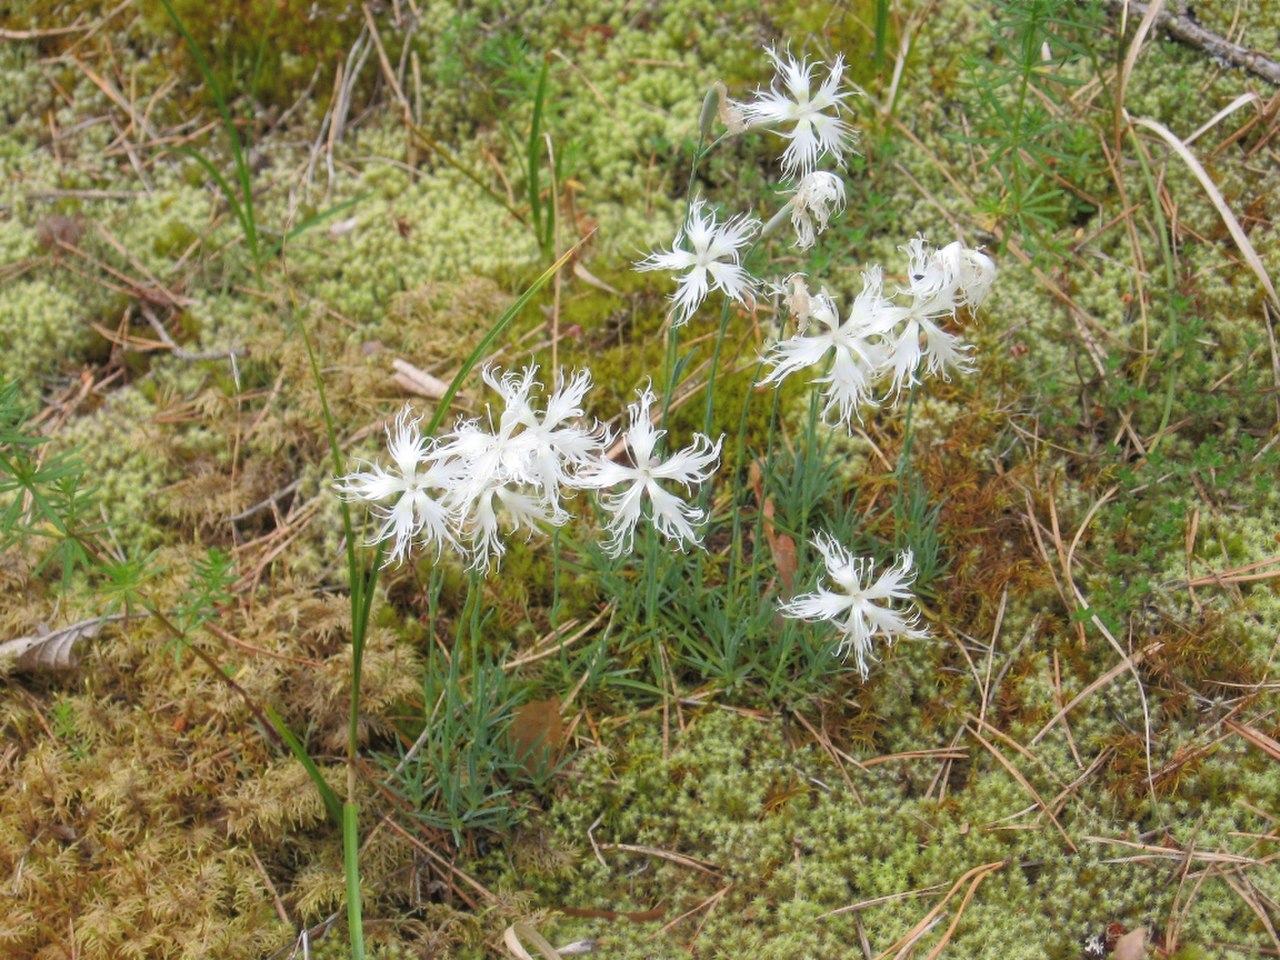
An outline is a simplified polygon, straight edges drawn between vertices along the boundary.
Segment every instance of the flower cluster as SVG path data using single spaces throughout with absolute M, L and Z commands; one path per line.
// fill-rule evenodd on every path
M 756 128 L 775 129 L 788 143 L 780 161 L 785 180 L 799 179 L 791 189 L 787 209 L 797 234 L 797 248 L 806 249 L 813 245 L 817 234 L 825 230 L 833 213 L 844 209 L 845 187 L 838 175 L 815 169 L 820 158 L 829 155 L 842 164 L 845 154 L 851 152 L 855 134 L 843 115 L 849 110 L 845 101 L 854 92 L 843 83 L 844 60 L 838 56 L 816 90 L 812 90 L 815 72 L 821 65 L 795 59 L 770 48 L 765 51 L 778 74 L 770 89 L 758 89 L 754 101 L 742 104 L 727 99 L 719 83 L 719 115 L 733 133 Z M 693 202 L 670 250 L 657 250 L 635 264 L 640 271 L 662 270 L 678 272 L 676 291 L 671 295 L 673 325 L 684 325 L 694 315 L 710 291 L 718 290 L 731 300 L 747 305 L 759 286 L 742 263 L 743 249 L 761 227 L 760 221 L 742 213 L 721 222 L 701 199 Z
M 580 477 L 602 453 L 609 437 L 601 425 L 583 426 L 583 400 L 592 383 L 588 370 L 561 381 L 539 411 L 533 394 L 539 387 L 536 366 L 531 365 L 518 372 L 512 369 L 501 375 L 489 366 L 483 372 L 483 379 L 504 401 L 495 426 L 491 408 L 484 424 L 480 419 L 460 421 L 443 439 L 440 452 L 454 461 L 460 478 L 449 494 L 475 567 L 483 570 L 505 551 L 499 516 L 504 513 L 512 534 L 523 528 L 532 534 L 540 524 L 561 525 L 569 518 L 560 501 L 568 492 L 581 486 Z
M 380 523 L 370 542 L 386 544 L 386 563 L 402 563 L 415 545 L 441 552 L 448 546 L 466 555 L 474 569 L 485 570 L 506 551 L 504 534 L 561 525 L 571 518 L 563 502 L 577 490 L 597 490 L 602 508 L 609 514 L 607 552 L 616 557 L 630 546 L 646 500 L 655 529 L 680 545 L 700 542 L 695 527 L 706 519 L 703 513 L 660 485 L 660 480 L 681 484 L 687 491 L 710 478 L 718 462 L 721 442 L 697 434 L 693 445 L 660 462 L 654 454 L 664 432 L 654 429 L 650 411 L 655 395 L 646 386 L 638 403 L 630 406 L 631 425 L 622 438 L 634 461 L 633 468 L 613 462 L 605 453 L 613 438 L 605 426 L 585 420 L 584 401 L 592 385 L 589 371 L 578 371 L 543 400 L 535 364 L 518 371 L 484 368 L 483 379 L 502 399 L 502 408 L 483 419 L 459 420 L 453 429 L 438 439 L 422 438 L 418 420 L 406 405 L 387 431 L 391 468 L 373 462 L 337 481 L 337 489 L 346 500 L 367 502 Z M 625 484 L 619 492 L 604 492 Z
M 995 265 L 987 255 L 954 242 L 936 251 L 918 237 L 903 248 L 908 258 L 907 283 L 893 296 L 885 294 L 882 270 L 876 265 L 863 273 L 863 288 L 854 301 L 848 317 L 842 320 L 833 297 L 826 290 L 810 295 L 801 277 L 790 277 L 787 284 L 773 289 L 785 297 L 798 328 L 794 336 L 771 344 L 764 358 L 773 368 L 763 383 L 778 383 L 791 374 L 808 367 L 820 367 L 831 357 L 830 371 L 815 381 L 825 385 L 826 413 L 837 410 L 839 420 L 849 426 L 864 404 L 876 405 L 876 385 L 887 382 L 886 394 L 893 397 L 916 382 L 922 366 L 929 374 L 947 377 L 952 370 L 963 372 L 972 369 L 968 346 L 939 325 L 945 319 L 953 319 L 960 305 L 975 311 L 988 296 L 995 277 Z M 816 322 L 820 332 L 810 332 Z
M 705 99 L 700 125 L 705 136 L 717 113 L 731 134 L 770 129 L 787 141 L 780 160 L 786 204 L 765 226 L 749 213 L 724 216 L 702 199 L 693 200 L 672 244 L 635 262 L 639 271 L 671 271 L 677 279 L 669 316 L 674 327 L 689 323 L 712 291 L 745 307 L 763 290 L 783 300 L 794 333 L 769 345 L 762 360 L 772 368 L 762 383 L 776 385 L 795 372 L 815 369 L 828 415 L 849 426 L 864 408 L 896 398 L 924 376 L 971 369 L 969 347 L 947 329 L 962 306 L 972 313 L 988 298 L 996 267 L 987 255 L 956 242 L 935 250 L 919 237 L 907 243 L 905 280 L 889 293 L 879 265 L 862 271 L 862 287 L 845 315 L 827 288 L 812 289 L 803 273 L 770 284 L 752 275 L 747 265 L 757 241 L 790 219 L 799 249 L 809 249 L 845 204 L 846 187 L 839 174 L 819 168 L 825 157 L 842 166 L 854 143 L 842 57 L 829 66 L 767 49 L 777 76 L 748 102 L 731 101 L 721 83 Z M 652 385 L 641 388 L 617 443 L 607 427 L 585 417 L 591 374 L 580 370 L 545 392 L 534 364 L 519 370 L 484 369 L 483 379 L 502 401 L 483 417 L 461 420 L 439 438 L 425 438 L 407 406 L 388 429 L 390 467 L 371 464 L 338 480 L 344 498 L 366 502 L 379 523 L 372 542 L 384 544 L 388 563 L 404 561 L 416 547 L 459 550 L 475 569 L 486 570 L 504 554 L 508 535 L 562 525 L 570 519 L 568 501 L 576 491 L 592 491 L 604 519 L 603 551 L 616 558 L 631 550 L 642 518 L 677 547 L 700 544 L 707 511 L 691 502 L 694 487 L 706 483 L 719 465 L 723 440 L 696 433 L 691 444 L 664 456 Z M 842 653 L 852 654 L 864 678 L 874 657 L 873 641 L 924 637 L 917 613 L 906 607 L 915 578 L 910 550 L 877 576 L 872 561 L 856 557 L 825 533 L 813 540 L 835 587 L 798 595 L 780 606 L 786 617 L 835 622 Z

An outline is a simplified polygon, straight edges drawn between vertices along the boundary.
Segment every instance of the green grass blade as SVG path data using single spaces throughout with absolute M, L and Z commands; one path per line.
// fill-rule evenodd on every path
M 308 230 L 365 200 L 372 196 L 372 192 L 366 192 L 358 196 L 334 205 L 308 218 L 285 233 L 283 237 L 264 250 L 263 254 L 264 260 L 272 258 L 279 254 L 287 243 Z
M 874 61 L 877 70 L 883 66 L 885 61 L 885 51 L 887 43 L 888 21 L 888 12 L 889 4 L 888 0 L 876 0 L 874 39 L 875 44 Z
M 544 235 L 540 190 L 539 170 L 542 152 L 541 139 L 541 130 L 550 60 L 544 56 L 535 95 L 526 159 L 529 200 L 535 235 L 540 245 L 545 249 L 547 244 Z
M 266 704 L 265 712 L 272 725 L 298 761 L 302 764 L 315 785 L 321 796 L 327 812 L 337 825 L 343 825 L 343 807 L 336 794 L 324 778 L 314 760 L 310 757 L 302 743 L 272 706 Z
M 351 960 L 364 960 L 365 954 L 363 937 L 362 912 L 358 865 L 359 846 L 358 823 L 358 807 L 349 801 L 342 806 L 342 815 L 344 858 L 351 955 Z
M 563 254 L 542 273 L 495 323 L 466 358 L 439 402 L 437 409 L 425 432 L 428 436 L 433 435 L 440 425 L 463 380 L 489 350 L 491 346 L 542 287 L 568 262 L 576 251 L 589 239 L 589 234 Z
M 266 25 L 264 27 L 255 55 L 254 64 L 251 72 L 248 90 L 250 97 L 257 97 L 265 59 L 265 54 L 271 35 L 271 29 L 274 25 L 276 16 L 280 9 L 280 4 L 273 4 L 270 8 Z
M 350 602 L 352 612 L 353 640 L 361 622 L 362 611 L 367 609 L 365 594 L 366 584 L 371 591 L 376 578 L 376 564 L 367 582 L 358 561 L 356 550 L 355 530 L 349 505 L 344 499 L 340 504 L 340 512 L 343 524 L 349 580 Z M 294 320 L 302 337 L 313 379 L 317 389 L 335 473 L 340 475 L 343 471 L 343 461 L 336 429 L 313 344 L 304 324 L 295 315 Z M 358 699 L 353 697 L 353 710 L 358 709 Z
M 256 221 L 254 217 L 250 173 L 239 134 L 223 93 L 201 50 L 172 6 L 170 0 L 160 0 L 167 14 L 179 32 L 197 64 L 198 68 L 213 94 L 231 147 L 238 178 L 240 182 L 244 212 L 242 219 L 251 253 L 256 263 L 259 262 L 259 254 Z
M 376 566 L 367 582 L 358 561 L 354 531 L 349 504 L 344 500 L 340 502 L 340 512 L 343 524 L 350 593 L 350 607 L 352 612 L 353 640 L 362 614 L 366 607 L 365 590 L 367 583 L 370 589 L 376 580 Z M 343 461 L 336 429 L 313 344 L 305 325 L 296 315 L 291 305 L 290 313 L 303 340 L 313 380 L 317 389 L 335 473 L 340 475 L 343 470 Z M 358 707 L 358 700 L 353 694 L 353 713 Z
M 211 177 L 224 195 L 243 231 L 248 238 L 248 227 L 243 208 L 230 184 L 212 162 L 203 155 L 191 148 L 181 147 L 178 152 L 188 156 L 197 161 L 200 165 Z

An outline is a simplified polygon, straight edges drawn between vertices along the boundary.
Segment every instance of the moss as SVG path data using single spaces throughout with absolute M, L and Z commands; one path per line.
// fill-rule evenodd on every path
M 900 244 L 912 233 L 989 243 L 1002 266 L 992 303 L 965 330 L 978 347 L 979 376 L 929 385 L 914 409 L 914 465 L 943 504 L 938 531 L 951 566 L 930 585 L 931 640 L 889 649 L 869 683 L 793 696 L 785 713 L 749 679 L 724 695 L 685 663 L 672 673 L 683 702 L 654 696 L 650 640 L 619 619 L 582 657 L 533 663 L 518 680 L 573 703 L 576 754 L 545 792 L 515 792 L 525 823 L 507 836 L 423 839 L 495 894 L 487 908 L 466 912 L 424 858 L 390 830 L 377 831 L 362 861 L 374 955 L 481 956 L 511 920 L 532 917 L 556 944 L 591 935 L 607 956 L 846 956 L 861 921 L 875 951 L 888 949 L 972 866 L 1003 860 L 962 911 L 949 950 L 963 957 L 1077 957 L 1079 939 L 1111 922 L 1161 924 L 1175 908 L 1180 859 L 1137 859 L 1118 839 L 1263 858 L 1276 765 L 1217 723 L 1242 687 L 1269 674 L 1280 610 L 1270 579 L 1185 589 L 1185 579 L 1270 559 L 1280 510 L 1265 446 L 1274 433 L 1273 372 L 1257 288 L 1198 183 L 1154 141 L 1147 149 L 1178 226 L 1174 291 L 1169 289 L 1141 170 L 1125 145 L 1122 196 L 1093 151 L 1110 109 L 1082 95 L 1061 140 L 1084 159 L 1053 167 L 1101 207 L 1064 200 L 1054 208 L 1064 255 L 1040 249 L 1034 262 L 1061 295 L 1000 244 L 1003 173 L 966 134 L 973 102 L 964 61 L 987 43 L 985 7 L 941 6 L 915 32 L 893 109 L 918 146 L 868 103 L 857 106 L 864 139 L 845 218 L 812 259 L 771 248 L 776 271 L 805 268 L 848 301 L 867 262 L 901 271 Z M 113 548 L 155 553 L 157 602 L 176 603 L 200 546 L 234 550 L 245 590 L 222 614 L 231 641 L 199 640 L 252 699 L 276 706 L 341 782 L 349 666 L 341 525 L 310 367 L 294 321 L 313 333 L 345 456 L 371 455 L 381 421 L 405 399 L 388 379 L 394 356 L 446 376 L 543 263 L 528 226 L 406 133 L 380 93 L 375 54 L 365 63 L 344 138 L 312 157 L 331 75 L 285 124 L 274 126 L 316 63 L 347 50 L 364 20 L 336 17 L 318 31 L 286 3 L 257 96 L 244 96 L 262 7 L 183 7 L 247 123 L 258 214 L 268 240 L 345 200 L 354 207 L 289 239 L 284 255 L 255 273 L 226 202 L 196 162 L 168 153 L 59 51 L 74 37 L 0 47 L 0 262 L 1 374 L 47 398 L 86 364 L 98 385 L 73 406 L 51 406 L 55 445 L 79 445 L 99 486 Z M 264 956 L 341 905 L 340 842 L 299 768 L 265 742 L 240 696 L 191 657 L 176 660 L 154 621 L 109 626 L 76 673 L 5 700 L 0 719 L 12 743 L 0 808 L 0 864 L 16 886 L 0 941 L 14 955 Z M 759 45 L 792 36 L 797 49 L 845 51 L 854 77 L 884 93 L 861 12 L 805 3 L 766 9 L 671 0 L 638 10 L 604 2 L 489 15 L 421 1 L 414 33 L 375 10 L 388 52 L 418 55 L 426 129 L 503 195 L 525 204 L 523 142 L 541 53 L 554 47 L 547 126 L 561 162 L 561 245 L 595 231 L 579 258 L 614 294 L 565 273 L 559 299 L 560 363 L 594 370 L 593 415 L 612 418 L 662 363 L 667 285 L 627 266 L 676 232 L 700 100 L 716 78 L 740 96 L 762 81 Z M 467 580 L 453 563 L 431 621 L 427 564 L 386 575 L 365 669 L 364 754 L 393 754 L 404 716 L 420 716 L 422 657 L 449 638 Z M 147 107 L 157 134 L 213 120 L 184 53 L 142 58 L 172 32 L 159 9 L 107 23 L 76 55 L 103 75 L 153 92 L 180 61 L 187 83 Z M 1240 92 L 1241 77 L 1161 39 L 1138 60 L 1125 107 L 1185 136 Z M 1051 497 L 1066 541 L 1090 518 L 1073 555 L 1073 581 L 1124 644 L 1165 643 L 1140 669 L 1152 718 L 1158 801 L 1147 798 L 1143 706 L 1132 674 L 1120 673 L 1032 745 L 1049 718 L 1118 661 L 1055 588 L 1062 557 L 1039 554 L 1026 513 L 1047 525 Z M 902 450 L 903 416 L 885 410 L 830 448 L 839 463 L 823 509 L 848 508 L 866 540 L 893 540 L 891 464 Z M 1268 232 L 1280 195 L 1247 106 L 1194 143 L 1273 274 L 1280 269 Z M 514 546 L 488 590 L 484 649 L 522 648 L 547 631 L 554 570 L 545 538 Z M 748 135 L 722 144 L 693 189 L 726 204 L 766 205 L 777 139 Z M 13 635 L 97 609 L 88 591 L 60 600 L 32 556 L 5 557 L 3 627 Z M 1271 943 L 1250 910 L 1220 878 L 1207 875 L 1182 924 L 1182 956 L 1215 942 Z M 712 428 L 732 445 L 768 305 L 732 317 Z M 235 361 L 116 354 L 90 325 L 150 338 L 137 309 L 161 284 L 182 301 L 163 317 L 184 348 L 249 351 Z M 1076 854 L 1004 766 L 963 729 L 977 713 L 1035 755 L 987 737 L 1046 799 L 1082 777 L 1058 811 Z M 550 290 L 519 318 L 498 362 L 544 359 Z M 561 560 L 561 618 L 595 616 L 602 589 L 568 552 Z M 39 240 L 53 215 L 75 221 L 88 262 Z M 663 910 L 656 922 L 542 915 L 538 909 Z M 795 442 L 809 394 L 788 384 L 778 442 Z M 752 394 L 745 449 L 764 447 L 772 396 Z M 681 337 L 695 365 L 707 359 L 712 307 Z M 673 412 L 674 437 L 704 428 L 702 394 Z M 792 710 L 853 758 L 841 775 Z M 1274 17 L 1249 10 L 1241 26 L 1259 49 Z M 714 873 L 610 843 L 673 852 L 716 865 Z M 228 171 L 227 147 L 213 133 L 195 144 Z M 54 5 L 38 3 L 7 26 L 44 25 Z M 1214 2 L 1196 13 L 1224 30 L 1235 8 Z M 1122 202 L 1139 205 L 1136 250 L 1121 220 Z M 1275 873 L 1250 870 L 1250 882 L 1276 900 Z M 370 781 L 365 809 L 399 811 Z M 458 409 L 479 413 L 486 398 L 471 382 Z M 962 757 L 884 756 L 951 745 Z M 339 929 L 312 950 L 346 955 Z M 588 510 L 565 540 L 593 534 Z M 1130 447 L 1124 420 L 1144 439 L 1145 457 Z M 1275 699 L 1263 688 L 1254 704 L 1263 718 Z M 925 890 L 837 915 L 847 905 Z M 292 920 L 277 921 L 272 886 Z
M 1047 824 L 1009 815 L 1028 806 L 1026 791 L 996 765 L 974 757 L 985 771 L 957 789 L 945 805 L 919 798 L 887 766 L 863 773 L 850 769 L 860 802 L 849 793 L 815 747 L 787 748 L 777 725 L 714 711 L 695 717 L 664 759 L 660 724 L 635 721 L 625 750 L 589 754 L 577 765 L 578 784 L 550 812 L 558 842 L 578 850 L 589 828 L 596 843 L 633 844 L 657 850 L 690 852 L 720 868 L 716 878 L 641 854 L 608 853 L 604 864 L 585 856 L 582 871 L 553 880 L 540 895 L 573 908 L 643 910 L 660 903 L 674 917 L 728 887 L 707 915 L 649 944 L 664 956 L 690 937 L 729 952 L 751 949 L 782 957 L 786 948 L 817 956 L 834 955 L 857 934 L 850 914 L 830 915 L 837 908 L 939 883 L 946 888 L 971 866 L 1005 860 L 1005 866 L 984 879 L 955 934 L 951 949 L 973 956 L 1069 956 L 1082 933 L 1116 919 L 1133 925 L 1160 913 L 1171 894 L 1158 870 L 1138 862 L 1108 863 L 1106 848 L 1086 847 L 1073 856 Z M 925 913 L 930 903 L 907 899 L 864 908 L 858 914 L 874 949 L 883 950 Z M 654 929 L 568 919 L 557 925 L 553 939 L 593 935 L 623 956 Z M 1188 915 L 1187 940 L 1202 938 L 1243 908 L 1210 896 Z M 1076 838 L 1104 828 L 1105 813 L 1091 811 L 1089 803 L 1074 803 L 1060 816 Z M 1238 813 L 1199 826 L 1198 842 L 1226 843 L 1240 822 Z
M 77 353 L 90 337 L 78 300 L 72 295 L 43 279 L 22 279 L 6 286 L 0 294 L 0 336 L 9 346 L 0 362 L 0 376 L 7 381 L 17 380 L 24 383 L 29 398 L 38 395 L 44 381 L 64 372 L 61 368 L 64 361 Z
M 328 4 L 323 12 L 303 0 L 288 0 L 283 4 L 261 0 L 247 3 L 229 0 L 208 3 L 191 0 L 172 0 L 174 11 L 205 57 L 220 88 L 231 96 L 243 91 L 281 111 L 292 105 L 299 90 L 307 88 L 315 71 L 347 53 L 364 23 L 357 3 Z M 162 6 L 149 7 L 142 18 L 147 42 L 180 50 L 183 56 L 172 58 L 191 84 L 203 87 L 203 73 L 180 46 L 178 32 Z

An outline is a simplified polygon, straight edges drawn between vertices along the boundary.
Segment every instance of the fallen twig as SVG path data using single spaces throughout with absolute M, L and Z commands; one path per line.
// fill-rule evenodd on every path
M 1280 64 L 1259 53 L 1236 44 L 1206 29 L 1189 16 L 1159 10 L 1155 16 L 1155 23 L 1177 41 L 1205 52 L 1214 58 L 1234 66 L 1243 68 L 1275 85 L 1280 86 Z M 1137 17 L 1145 17 L 1150 5 L 1133 0 L 1109 0 L 1109 5 L 1115 10 L 1126 10 Z

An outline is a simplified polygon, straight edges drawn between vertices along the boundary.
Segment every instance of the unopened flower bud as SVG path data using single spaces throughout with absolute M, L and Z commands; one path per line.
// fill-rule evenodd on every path
M 699 118 L 699 128 L 700 136 L 705 140 L 711 137 L 713 130 L 712 125 L 718 114 L 721 95 L 720 91 L 723 87 L 723 83 L 717 82 L 706 93 Z

